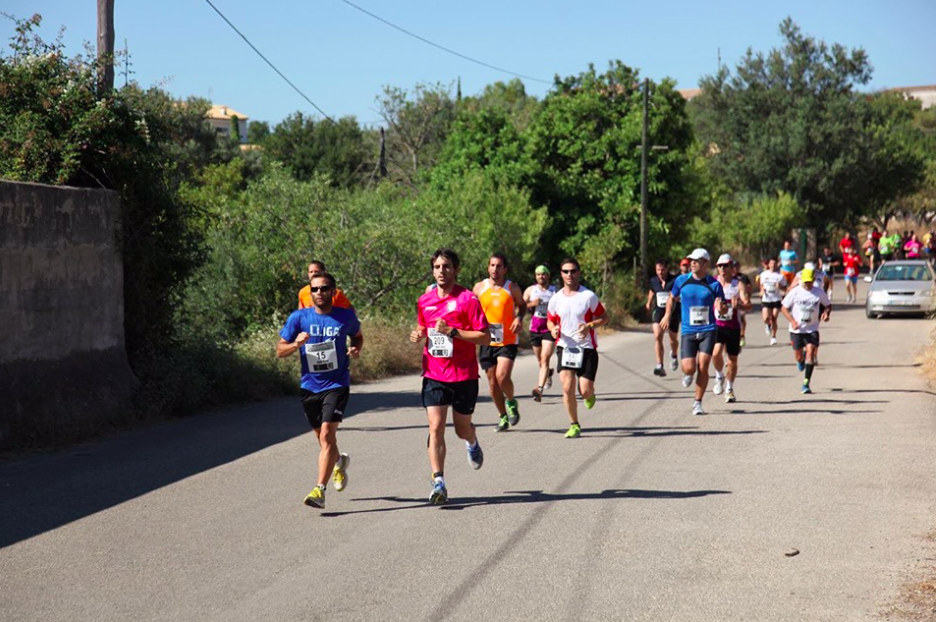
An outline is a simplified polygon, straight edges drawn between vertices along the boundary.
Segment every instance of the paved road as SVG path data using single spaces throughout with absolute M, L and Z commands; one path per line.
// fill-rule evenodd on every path
M 472 472 L 452 435 L 447 478 L 453 503 L 445 508 L 429 507 L 424 414 L 418 409 L 418 377 L 406 377 L 354 389 L 355 414 L 341 427 L 340 446 L 352 455 L 351 483 L 343 494 L 329 489 L 327 513 L 300 504 L 311 485 L 315 448 L 295 400 L 280 400 L 156 426 L 64 452 L 0 463 L 0 616 L 5 622 L 75 620 L 277 620 L 448 620 L 833 621 L 873 619 L 906 578 L 921 550 L 921 536 L 936 524 L 936 408 L 911 354 L 933 325 L 921 320 L 865 320 L 861 307 L 839 308 L 826 328 L 812 396 L 803 396 L 788 347 L 768 347 L 759 323 L 752 321 L 733 406 L 709 396 L 705 418 L 690 415 L 691 398 L 676 376 L 654 378 L 649 335 L 631 332 L 603 338 L 597 407 L 583 416 L 583 438 L 563 439 L 567 420 L 555 390 L 540 406 L 523 399 L 521 427 L 495 434 L 492 406 L 483 402 L 476 417 L 487 460 L 482 471 Z M 535 367 L 530 356 L 518 362 L 518 387 L 531 387 Z

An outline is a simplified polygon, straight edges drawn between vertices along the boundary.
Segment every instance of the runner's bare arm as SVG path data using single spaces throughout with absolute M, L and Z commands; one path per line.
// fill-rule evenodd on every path
M 646 304 L 645 302 L 645 307 L 647 311 L 651 311 L 652 307 L 652 302 L 654 298 L 654 293 L 652 289 L 648 290 L 648 294 Z
M 411 342 L 415 343 L 423 340 L 426 336 L 427 332 L 424 326 L 417 326 L 417 328 L 412 331 L 409 338 Z
M 350 345 L 348 352 L 349 357 L 354 358 L 358 358 L 360 354 L 364 341 L 363 334 L 359 331 L 357 335 L 351 336 L 350 341 Z
M 668 298 L 663 316 L 659 324 L 661 328 L 661 330 L 665 331 L 668 329 L 670 322 L 670 318 L 672 311 L 674 296 L 670 295 Z
M 740 303 L 738 306 L 741 311 L 749 311 L 753 308 L 748 287 L 744 282 L 739 282 L 739 293 Z
M 481 331 L 456 329 L 447 324 L 444 319 L 439 319 L 435 327 L 437 331 L 446 335 L 451 335 L 453 331 L 456 331 L 454 337 L 477 345 L 489 345 L 491 337 L 488 330 Z
M 524 303 L 523 294 L 519 286 L 515 283 L 511 283 L 511 295 L 514 301 L 515 307 L 518 311 L 518 316 L 514 319 L 518 320 L 522 320 L 526 312 L 526 306 Z
M 295 341 L 291 343 L 281 338 L 277 346 L 277 358 L 283 358 L 289 356 L 298 351 L 300 347 L 306 343 L 309 338 L 308 332 L 300 332 L 297 336 Z

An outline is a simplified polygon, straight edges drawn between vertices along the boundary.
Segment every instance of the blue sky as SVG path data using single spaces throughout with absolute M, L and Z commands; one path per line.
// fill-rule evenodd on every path
M 778 25 L 788 14 L 808 33 L 827 42 L 866 48 L 875 69 L 871 89 L 936 84 L 936 3 L 932 0 L 829 0 L 771 2 L 737 1 L 710 3 L 682 0 L 660 3 L 628 1 L 482 0 L 455 3 L 438 0 L 353 0 L 357 4 L 405 28 L 462 53 L 523 74 L 551 80 L 554 74 L 569 75 L 583 71 L 591 61 L 601 69 L 611 59 L 619 59 L 653 79 L 674 78 L 681 89 L 696 87 L 700 76 L 715 72 L 719 47 L 723 61 L 733 67 L 748 47 L 765 51 L 780 44 Z M 453 83 L 460 76 L 464 94 L 478 93 L 486 84 L 512 77 L 456 58 L 391 29 L 338 0 L 213 0 L 222 12 L 309 97 L 332 116 L 354 115 L 364 124 L 377 124 L 374 100 L 385 84 L 409 88 L 419 82 Z M 310 106 L 273 73 L 203 0 L 116 0 L 115 27 L 119 49 L 127 38 L 136 80 L 145 86 L 159 84 L 177 96 L 199 95 L 236 109 L 253 119 L 276 123 L 293 111 L 313 112 Z M 95 0 L 2 0 L 0 10 L 18 17 L 43 14 L 43 35 L 51 39 L 61 25 L 66 28 L 64 40 L 70 52 L 80 52 L 84 41 L 95 41 Z M 6 42 L 13 31 L 13 22 L 0 17 L 0 34 Z M 542 97 L 549 85 L 526 81 L 528 92 Z

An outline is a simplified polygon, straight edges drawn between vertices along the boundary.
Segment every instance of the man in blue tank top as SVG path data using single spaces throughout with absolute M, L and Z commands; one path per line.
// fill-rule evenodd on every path
M 710 364 L 716 341 L 716 312 L 724 315 L 727 311 L 724 291 L 718 280 L 708 274 L 710 255 L 704 248 L 697 248 L 688 257 L 691 262 L 691 272 L 677 277 L 672 289 L 664 317 L 659 324 L 665 332 L 671 321 L 673 305 L 677 300 L 681 305 L 681 341 L 680 350 L 683 375 L 683 386 L 689 388 L 695 375 L 695 398 L 692 411 L 694 415 L 703 415 L 702 401 L 708 384 Z

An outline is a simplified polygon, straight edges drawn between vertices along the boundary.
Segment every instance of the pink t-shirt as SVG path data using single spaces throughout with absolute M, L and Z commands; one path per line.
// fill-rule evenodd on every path
M 478 298 L 469 290 L 457 284 L 448 296 L 440 298 L 440 290 L 436 288 L 421 296 L 417 305 L 417 322 L 420 327 L 424 327 L 430 334 L 423 352 L 423 376 L 440 382 L 457 382 L 479 378 L 478 365 L 475 345 L 459 338 L 453 338 L 449 344 L 444 336 L 435 336 L 439 343 L 434 343 L 431 333 L 439 319 L 444 319 L 448 325 L 461 330 L 488 331 L 488 323 Z

